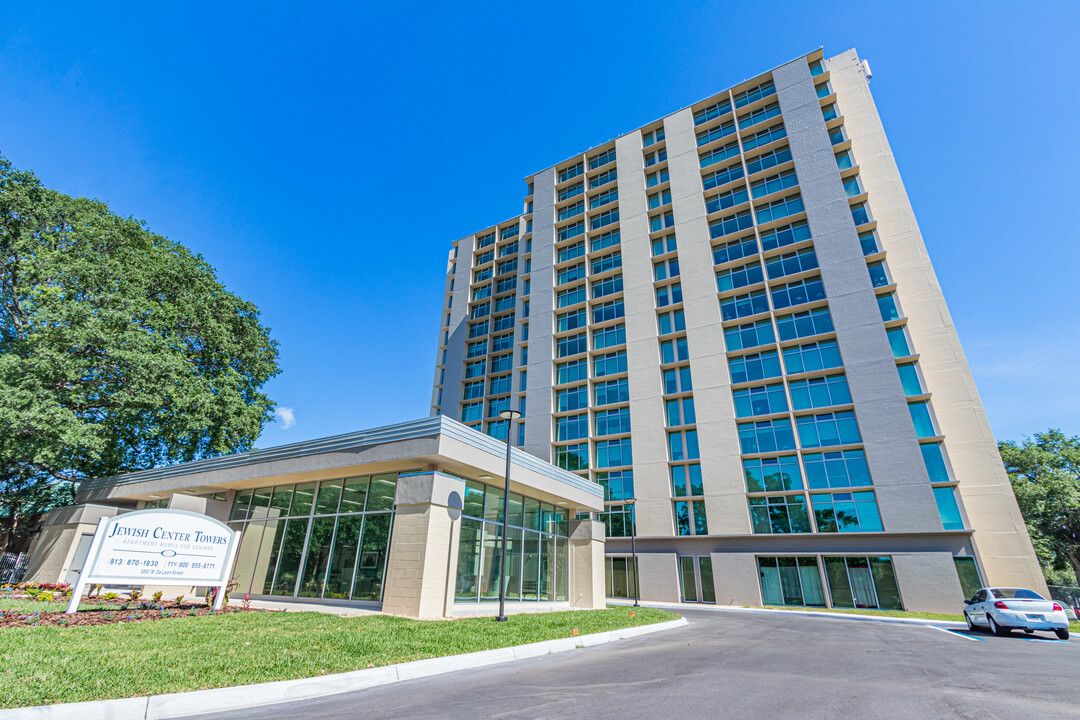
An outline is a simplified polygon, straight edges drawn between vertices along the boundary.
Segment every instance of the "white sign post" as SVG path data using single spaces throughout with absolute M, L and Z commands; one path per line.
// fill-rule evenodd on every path
M 76 613 L 85 586 L 94 584 L 211 586 L 217 588 L 213 609 L 221 609 L 238 547 L 238 534 L 226 525 L 207 516 L 187 511 L 160 509 L 131 512 L 100 519 L 78 581 L 73 589 L 66 614 Z

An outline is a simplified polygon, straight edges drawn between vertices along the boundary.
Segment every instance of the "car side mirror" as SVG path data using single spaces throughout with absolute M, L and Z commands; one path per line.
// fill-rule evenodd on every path
M 964 602 L 965 605 L 969 605 L 973 604 L 973 603 L 972 599 L 965 599 Z

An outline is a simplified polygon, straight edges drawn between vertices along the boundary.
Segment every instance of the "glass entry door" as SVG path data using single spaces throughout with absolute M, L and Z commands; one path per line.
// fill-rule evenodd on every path
M 682 602 L 696 602 L 715 603 L 715 590 L 711 560 L 711 556 L 682 556 L 678 557 Z

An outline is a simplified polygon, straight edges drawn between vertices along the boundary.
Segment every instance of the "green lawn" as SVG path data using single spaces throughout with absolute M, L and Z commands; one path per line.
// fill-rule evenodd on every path
M 603 610 L 511 615 L 507 623 L 496 623 L 490 618 L 465 618 L 448 621 L 420 621 L 387 616 L 344 617 L 308 612 L 266 613 L 253 612 L 74 628 L 48 627 L 0 629 L 0 656 L 4 672 L 0 672 L 0 708 L 159 694 L 324 675 L 415 660 L 569 637 L 577 627 L 581 635 L 674 619 L 674 613 L 650 608 L 637 608 L 633 619 L 630 607 L 614 607 Z
M 0 599 L 0 611 L 14 611 L 25 614 L 36 612 L 64 612 L 67 607 L 67 602 L 47 602 L 27 600 Z M 111 605 L 103 603 L 91 603 L 81 602 L 78 610 L 118 609 L 118 605 Z
M 934 613 L 868 609 L 828 608 L 816 608 L 797 606 L 788 606 L 784 607 L 770 606 L 764 609 L 812 612 L 824 612 L 863 615 L 945 621 L 964 622 L 963 614 Z M 1080 622 L 1070 622 L 1070 633 L 1080 633 Z

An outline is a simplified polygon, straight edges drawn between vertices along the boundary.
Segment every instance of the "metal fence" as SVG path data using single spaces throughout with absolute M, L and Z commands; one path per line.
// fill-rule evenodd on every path
M 17 583 L 21 581 L 28 567 L 30 558 L 30 553 L 4 553 L 0 555 L 0 583 Z
M 1066 586 L 1058 586 L 1048 585 L 1051 597 L 1050 598 L 1059 602 L 1066 603 L 1072 608 L 1072 614 L 1076 620 L 1080 620 L 1080 587 Z

